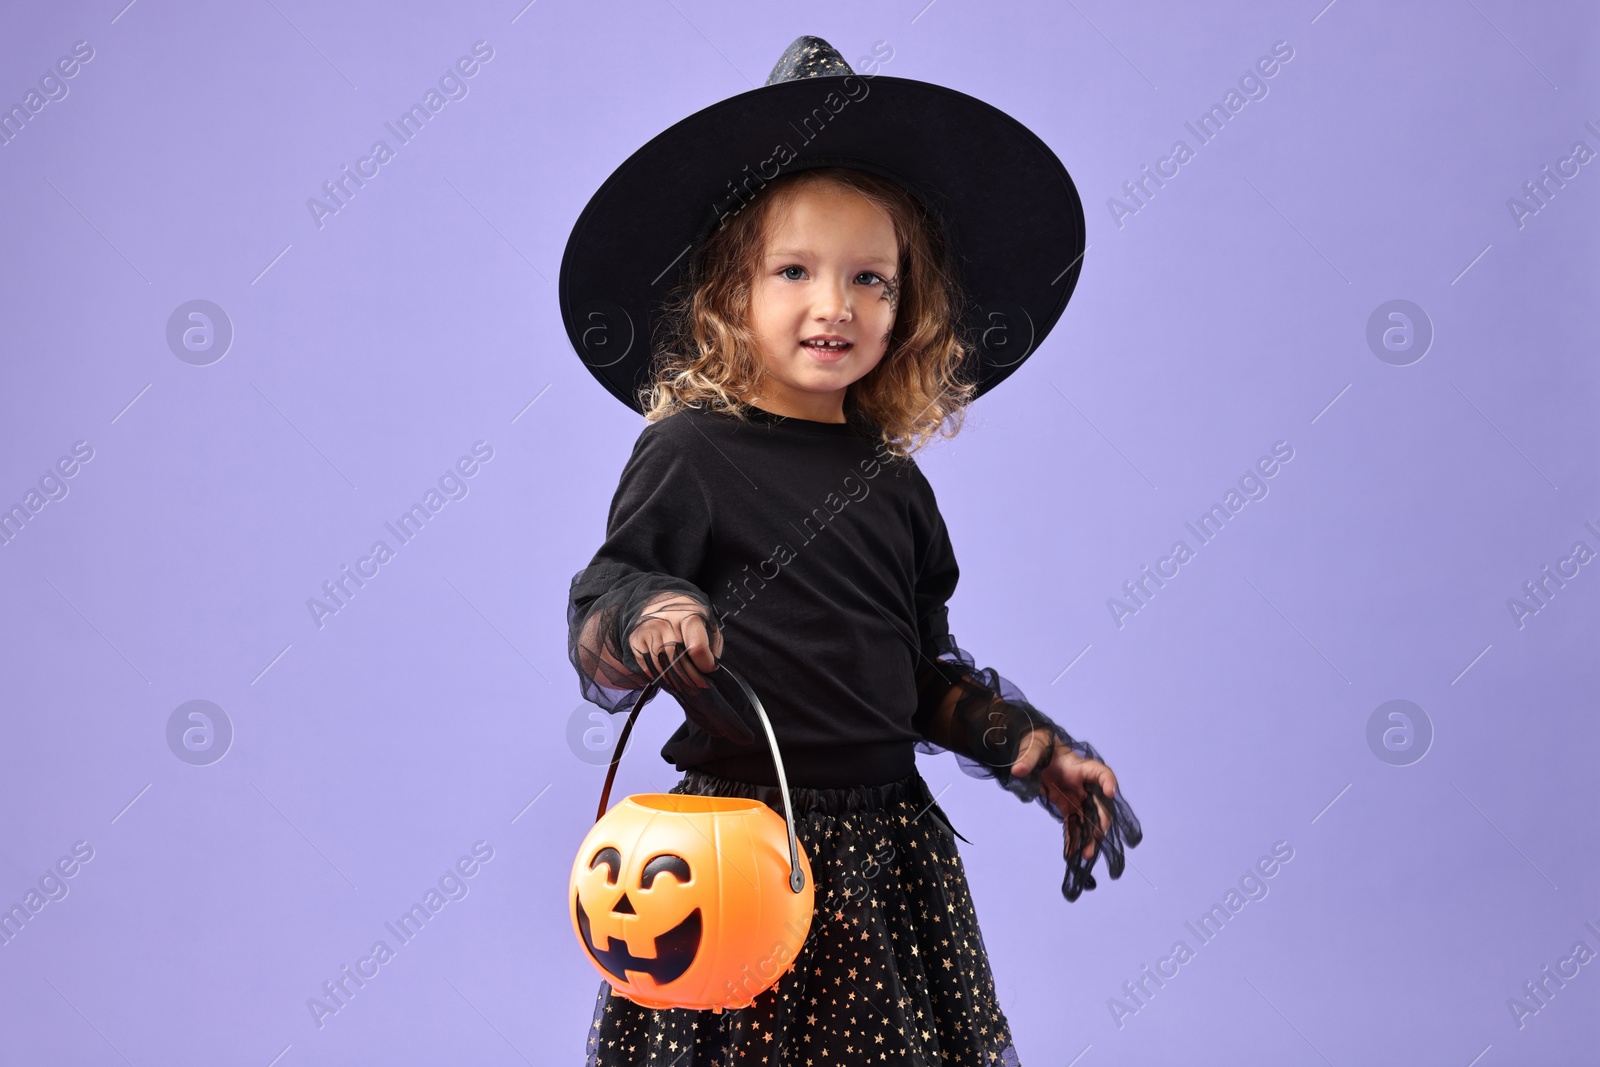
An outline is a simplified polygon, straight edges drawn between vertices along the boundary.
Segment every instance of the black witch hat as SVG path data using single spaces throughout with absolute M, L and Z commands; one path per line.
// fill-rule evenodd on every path
M 987 103 L 949 88 L 916 80 L 856 73 L 826 41 L 805 35 L 789 46 L 764 85 L 703 109 L 666 129 L 623 162 L 595 193 L 574 225 L 563 256 L 558 287 L 561 312 L 571 343 L 597 380 L 635 412 L 651 371 L 651 338 L 663 304 L 706 237 L 778 176 L 816 167 L 852 167 L 897 181 L 942 224 L 968 305 L 961 318 L 973 348 L 968 368 L 980 395 L 1003 381 L 1035 350 L 1063 312 L 1078 279 L 1086 239 L 1082 204 L 1067 169 L 1046 144 L 1023 124 Z

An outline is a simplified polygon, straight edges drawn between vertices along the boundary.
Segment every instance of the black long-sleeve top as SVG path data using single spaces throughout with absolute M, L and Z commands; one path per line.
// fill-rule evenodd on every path
M 573 585 L 570 608 L 584 617 L 608 591 L 618 601 L 651 574 L 679 579 L 678 583 L 645 580 L 641 595 L 674 589 L 703 593 L 724 635 L 723 659 L 757 691 L 772 723 L 791 785 L 816 787 L 882 783 L 903 777 L 914 768 L 913 745 L 923 738 L 917 720 L 919 663 L 947 632 L 945 604 L 958 579 L 958 566 L 932 488 L 913 460 L 883 452 L 861 422 L 829 423 L 782 417 L 748 406 L 750 423 L 725 414 L 687 409 L 645 427 L 622 474 L 608 517 L 606 540 Z M 773 784 L 777 779 L 762 731 L 747 746 L 707 734 L 687 719 L 661 753 L 682 770 L 694 766 L 735 779 Z M 624 711 L 637 692 L 616 691 L 602 706 Z M 591 675 L 587 697 L 607 696 Z
M 969 776 L 995 779 L 1023 800 L 1036 800 L 1060 823 L 1066 817 L 1039 787 L 1043 762 L 1029 779 L 1008 773 L 1025 735 L 1040 728 L 1087 758 L 1100 758 L 1087 743 L 1074 740 L 993 669 L 979 668 L 948 632 L 947 605 L 960 577 L 957 561 L 932 488 L 914 460 L 881 449 L 875 429 L 854 415 L 838 424 L 783 417 L 746 404 L 749 421 L 709 409 L 685 408 L 642 429 L 610 505 L 605 541 L 571 583 L 568 607 L 569 653 L 585 697 L 612 713 L 631 710 L 644 683 L 626 639 L 650 600 L 669 592 L 689 596 L 723 632 L 722 658 L 757 692 L 771 721 L 791 788 L 879 784 L 903 777 L 915 769 L 914 753 L 945 751 L 926 736 L 932 716 L 953 687 L 960 690 L 951 721 L 961 767 Z M 687 717 L 660 752 L 679 769 L 695 767 L 733 779 L 770 785 L 778 781 L 764 733 L 734 686 L 717 681 L 754 735 L 747 744 L 708 734 Z M 1115 876 L 1121 873 L 1120 837 L 1136 844 L 1141 832 L 1120 791 L 1111 801 L 1117 838 L 1104 841 Z M 1069 858 L 1068 899 L 1095 882 Z M 602 647 L 632 676 L 625 680 L 604 668 Z M 594 643 L 580 639 L 589 623 Z

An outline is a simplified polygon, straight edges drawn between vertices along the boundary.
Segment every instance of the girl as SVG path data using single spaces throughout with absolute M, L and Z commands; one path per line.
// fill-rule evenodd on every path
M 838 1064 L 1019 1064 L 981 937 L 952 827 L 917 771 L 913 754 L 953 751 L 968 775 L 992 779 L 1063 824 L 1067 900 L 1096 885 L 1090 869 L 1101 850 L 1114 879 L 1143 833 L 1110 768 L 992 669 L 980 669 L 948 631 L 946 607 L 960 572 L 933 492 L 911 455 L 932 438 L 957 433 L 965 406 L 1016 368 L 1059 315 L 1070 291 L 1024 276 L 1043 250 L 1076 253 L 1060 277 L 1075 274 L 1082 247 L 1082 210 L 1058 160 L 1021 125 L 982 103 L 918 81 L 860 79 L 824 41 L 802 37 L 784 54 L 767 86 L 736 98 L 752 110 L 707 109 L 652 141 L 609 180 L 576 225 L 562 269 L 562 305 L 574 343 L 598 379 L 649 419 L 619 480 L 602 547 L 572 582 L 568 609 L 569 653 L 586 698 L 613 712 L 629 711 L 653 679 L 681 703 L 686 720 L 661 751 L 684 775 L 672 792 L 757 798 L 783 814 L 770 753 L 746 714 L 726 700 L 712 678 L 724 651 L 763 698 L 782 752 L 798 836 L 814 871 L 816 914 L 795 962 L 748 1008 L 718 1012 L 643 1008 L 601 984 L 587 1041 L 587 1065 Z M 789 151 L 774 175 L 728 166 L 771 135 L 770 117 L 798 113 L 814 98 L 831 153 Z M 671 248 L 687 236 L 676 286 L 664 303 L 651 294 L 664 271 L 637 251 Z M 962 134 L 983 139 L 1005 169 L 963 153 Z M 997 189 L 960 196 L 963 177 L 1003 175 Z M 722 192 L 705 218 L 677 205 Z M 967 289 L 1017 295 L 969 307 Z M 756 180 L 718 190 L 719 173 L 752 173 Z M 658 342 L 650 353 L 634 334 L 640 321 Z

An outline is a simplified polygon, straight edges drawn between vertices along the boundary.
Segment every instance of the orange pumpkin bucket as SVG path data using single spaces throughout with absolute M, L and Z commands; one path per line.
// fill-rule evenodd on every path
M 612 782 L 635 718 L 658 684 L 652 681 L 630 712 L 612 757 L 594 825 L 579 848 L 570 876 L 569 912 L 574 932 L 588 959 L 617 994 L 648 1008 L 735 1009 L 748 1006 L 789 968 L 805 941 L 814 913 L 814 885 L 809 861 L 796 836 L 785 773 L 772 727 L 755 692 L 737 675 L 720 662 L 718 668 L 736 681 L 760 719 L 773 756 L 785 812 L 783 819 L 761 800 L 668 793 L 631 794 L 606 812 Z

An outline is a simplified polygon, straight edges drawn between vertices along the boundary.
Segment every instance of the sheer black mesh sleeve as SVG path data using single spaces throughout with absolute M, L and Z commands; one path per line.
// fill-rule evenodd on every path
M 609 712 L 625 714 L 630 711 L 650 676 L 635 659 L 627 638 L 653 605 L 670 595 L 687 596 L 700 605 L 710 633 L 715 631 L 714 617 L 707 596 L 692 583 L 669 574 L 638 570 L 608 560 L 594 563 L 574 575 L 570 589 L 567 614 L 569 659 L 579 675 L 581 696 Z
M 640 622 L 670 598 L 695 607 L 710 637 L 719 629 L 710 599 L 692 578 L 701 571 L 711 545 L 711 514 L 704 490 L 688 461 L 669 440 L 648 426 L 641 434 L 622 473 L 608 516 L 606 539 L 588 565 L 571 579 L 567 612 L 569 659 L 578 675 L 581 696 L 609 712 L 623 714 L 632 710 L 655 671 L 646 671 L 636 658 L 627 639 Z M 754 735 L 713 685 L 690 685 L 690 678 L 703 677 L 676 645 L 673 665 L 662 687 L 675 696 L 689 718 L 709 733 L 748 742 Z
M 1103 853 L 1110 878 L 1119 879 L 1125 868 L 1125 849 L 1140 844 L 1143 830 L 1120 785 L 1110 799 L 1091 781 L 1077 810 L 1063 811 L 1042 786 L 1043 773 L 1063 745 L 1080 757 L 1106 763 L 1092 744 L 1075 738 L 1026 699 L 1022 691 L 993 668 L 980 668 L 949 632 L 947 605 L 959 578 L 959 570 L 942 518 L 936 517 L 919 574 L 916 595 L 922 658 L 918 676 L 918 707 L 913 724 L 923 737 L 915 749 L 931 754 L 952 750 L 962 771 L 970 777 L 994 780 L 1023 802 L 1036 801 L 1060 825 L 1077 828 L 1077 848 L 1064 847 L 1066 870 L 1060 892 L 1070 902 L 1097 885 L 1091 869 Z M 1028 777 L 1013 776 L 1010 771 L 1027 736 L 1044 730 L 1047 750 Z M 950 750 L 928 737 L 935 713 L 956 689 L 948 739 L 959 747 Z M 1109 811 L 1109 827 L 1087 862 L 1082 857 L 1082 845 L 1102 820 L 1102 811 Z

